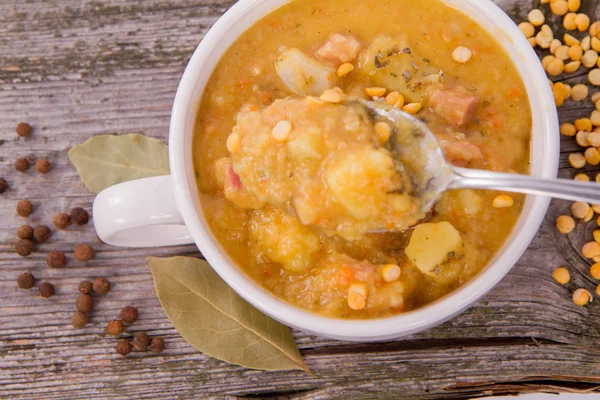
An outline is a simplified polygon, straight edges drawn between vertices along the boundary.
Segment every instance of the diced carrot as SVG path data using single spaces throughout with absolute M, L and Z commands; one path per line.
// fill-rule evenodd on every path
M 348 266 L 344 266 L 339 270 L 338 275 L 338 281 L 339 285 L 344 287 L 349 286 L 352 282 L 354 278 L 354 273 L 351 268 L 348 267 Z

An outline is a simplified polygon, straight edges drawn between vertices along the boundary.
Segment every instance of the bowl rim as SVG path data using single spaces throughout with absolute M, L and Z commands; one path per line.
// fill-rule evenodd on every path
M 179 84 L 172 111 L 169 140 L 169 157 L 176 203 L 197 246 L 214 269 L 241 297 L 266 314 L 287 325 L 309 333 L 336 339 L 356 341 L 373 341 L 386 340 L 416 333 L 440 324 L 462 312 L 493 288 L 514 266 L 536 234 L 549 206 L 550 198 L 528 195 L 526 206 L 512 233 L 496 256 L 469 282 L 438 300 L 415 310 L 389 317 L 363 320 L 348 320 L 325 317 L 299 308 L 272 294 L 258 284 L 233 262 L 211 232 L 200 206 L 192 165 L 192 137 L 197 111 L 206 83 L 223 53 L 237 37 L 261 17 L 290 0 L 240 0 L 221 17 L 204 37 L 191 58 Z M 532 174 L 550 179 L 557 175 L 559 154 L 558 119 L 552 93 L 539 59 L 525 37 L 509 17 L 491 0 L 472 2 L 468 0 L 441 0 L 453 7 L 462 5 L 475 8 L 489 17 L 518 51 L 520 57 L 510 56 L 517 67 L 524 67 L 531 74 L 535 91 L 528 88 L 529 103 L 533 106 L 535 101 L 539 103 L 537 115 L 532 109 Z M 229 44 L 223 39 L 229 36 L 234 37 Z

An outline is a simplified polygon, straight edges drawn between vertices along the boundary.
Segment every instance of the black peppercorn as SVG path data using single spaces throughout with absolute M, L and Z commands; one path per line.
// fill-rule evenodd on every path
M 43 298 L 48 298 L 52 297 L 55 293 L 55 291 L 54 287 L 51 283 L 47 282 L 42 282 L 38 287 L 39 292 L 40 296 L 45 297 Z
M 83 225 L 87 224 L 89 220 L 89 216 L 87 212 L 83 208 L 79 207 L 76 207 L 71 210 L 69 214 L 73 222 L 77 225 Z
M 49 226 L 42 225 L 38 226 L 34 229 L 33 235 L 35 239 L 38 243 L 42 243 L 46 241 L 50 238 L 51 234 L 51 230 L 47 227 Z
M 112 320 L 108 322 L 107 327 L 107 332 L 108 334 L 116 336 L 122 333 L 124 329 L 123 323 L 120 321 L 116 320 Z
M 138 316 L 138 310 L 134 307 L 130 306 L 126 306 L 128 307 L 123 308 L 120 313 L 120 317 L 122 321 L 129 324 L 133 323 L 137 320 Z
M 33 212 L 33 207 L 30 201 L 26 200 L 20 200 L 17 204 L 16 211 L 19 216 L 26 217 L 30 216 Z
M 31 239 L 33 238 L 34 230 L 31 226 L 27 225 L 22 225 L 17 231 L 17 237 L 21 239 Z
M 154 337 L 151 342 L 150 349 L 152 352 L 159 353 L 163 352 L 163 351 L 165 347 L 165 342 L 163 338 L 161 337 Z
M 73 314 L 71 323 L 74 328 L 79 329 L 83 328 L 88 322 L 88 318 L 86 313 L 79 311 L 77 311 Z
M 60 213 L 56 215 L 55 216 L 53 220 L 55 227 L 59 229 L 64 229 L 69 225 L 71 221 L 71 217 L 68 214 L 64 213 Z
M 110 282 L 108 282 L 105 278 L 99 277 L 94 280 L 93 285 L 93 291 L 98 294 L 103 295 L 109 292 L 111 287 Z
M 87 294 L 80 294 L 80 295 L 76 301 L 76 306 L 77 310 L 87 313 L 91 312 L 93 308 L 93 299 L 91 295 Z
M 89 281 L 82 281 L 81 283 L 80 281 L 78 288 L 79 292 L 83 293 L 84 294 L 91 294 L 92 292 L 92 283 Z
M 0 194 L 4 193 L 8 188 L 8 185 L 5 179 L 4 178 L 0 178 Z
M 90 245 L 86 244 L 80 244 L 75 247 L 74 252 L 74 256 L 77 260 L 82 262 L 86 262 L 94 258 L 94 253 L 93 249 Z
M 38 159 L 35 164 L 35 167 L 38 172 L 42 174 L 46 174 L 47 173 L 52 169 L 52 165 L 50 163 L 47 159 L 41 158 L 43 159 Z
M 120 339 L 115 348 L 116 352 L 124 356 L 125 356 L 130 353 L 132 349 L 131 345 L 127 339 Z
M 32 127 L 28 124 L 23 122 L 19 122 L 16 127 L 16 131 L 17 135 L 22 137 L 26 137 L 30 135 L 32 131 Z
M 27 272 L 20 274 L 17 280 L 17 284 L 19 288 L 24 289 L 29 289 L 33 287 L 35 282 L 35 279 L 33 275 Z
M 66 257 L 63 252 L 53 251 L 47 255 L 46 260 L 47 265 L 52 268 L 61 268 L 65 266 L 67 261 Z
M 14 167 L 16 171 L 23 172 L 27 171 L 29 169 L 30 165 L 29 161 L 25 158 L 18 158 L 14 163 Z
M 139 351 L 146 351 L 151 342 L 151 340 L 148 334 L 142 332 L 135 334 L 133 341 L 133 347 Z
M 28 239 L 22 239 L 17 242 L 15 249 L 16 253 L 22 257 L 26 257 L 30 255 L 35 249 L 34 242 Z

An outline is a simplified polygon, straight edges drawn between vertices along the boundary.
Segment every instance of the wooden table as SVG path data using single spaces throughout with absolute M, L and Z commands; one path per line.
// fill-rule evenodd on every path
M 78 205 L 90 209 L 94 196 L 85 189 L 67 158 L 67 149 L 95 134 L 140 132 L 166 141 L 172 101 L 183 69 L 200 39 L 220 15 L 234 2 L 227 0 L 112 0 L 90 1 L 68 0 L 1 0 L 0 7 L 0 173 L 9 182 L 10 190 L 0 196 L 0 398 L 201 398 L 223 396 L 245 396 L 257 398 L 324 399 L 333 397 L 370 398 L 453 398 L 540 390 L 552 392 L 600 387 L 600 302 L 584 307 L 574 306 L 569 297 L 575 287 L 596 288 L 588 273 L 590 263 L 579 254 L 583 242 L 590 240 L 595 221 L 564 237 L 553 228 L 556 216 L 569 211 L 569 202 L 554 201 L 537 237 L 511 273 L 488 295 L 462 315 L 441 326 L 418 335 L 386 343 L 362 344 L 338 342 L 294 332 L 299 347 L 315 377 L 300 371 L 276 372 L 253 371 L 211 359 L 191 347 L 176 333 L 160 307 L 145 260 L 148 255 L 200 255 L 194 246 L 146 250 L 120 249 L 98 243 L 92 226 L 53 232 L 52 239 L 27 259 L 14 254 L 15 231 L 25 221 L 14 213 L 17 199 L 31 199 L 36 209 L 29 222 L 51 225 L 52 215 Z M 127 305 L 138 306 L 141 316 L 128 333 L 142 331 L 166 337 L 167 349 L 163 354 L 133 353 L 125 358 L 114 352 L 115 339 L 104 334 L 105 324 Z M 80 280 L 106 276 L 113 284 L 111 293 L 98 299 L 88 327 L 77 331 L 69 325 Z M 38 297 L 36 292 L 19 290 L 14 279 L 26 269 L 55 284 L 57 295 L 49 300 Z M 55 168 L 44 177 L 31 170 L 23 175 L 12 170 L 12 163 L 19 156 L 50 158 Z M 92 243 L 98 256 L 85 267 L 71 259 L 75 243 Z M 590 114 L 593 104 L 568 102 L 560 111 L 562 121 L 569 121 Z M 537 0 L 498 0 L 519 22 Z M 45 267 L 45 255 L 54 249 L 70 254 L 68 267 L 54 270 Z M 553 283 L 550 271 L 562 264 L 569 265 L 574 279 L 566 288 Z M 567 161 L 568 153 L 578 148 L 572 139 L 563 140 L 560 176 L 573 177 Z M 29 139 L 16 139 L 14 128 L 18 121 L 30 122 L 36 129 Z M 600 14 L 591 0 L 583 0 L 585 12 Z M 584 81 L 583 69 L 568 82 Z

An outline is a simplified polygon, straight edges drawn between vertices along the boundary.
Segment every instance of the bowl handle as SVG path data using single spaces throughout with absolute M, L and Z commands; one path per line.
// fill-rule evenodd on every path
M 93 205 L 93 220 L 98 237 L 104 242 L 111 245 L 123 247 L 147 247 L 179 245 L 193 243 L 192 238 L 175 203 L 171 176 L 160 176 L 126 182 L 109 187 L 98 194 Z

